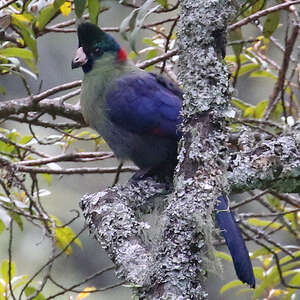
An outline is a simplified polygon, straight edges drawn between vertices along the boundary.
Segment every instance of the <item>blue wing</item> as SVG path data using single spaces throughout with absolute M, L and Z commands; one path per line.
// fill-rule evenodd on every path
M 239 228 L 235 220 L 233 213 L 229 211 L 228 206 L 228 201 L 227 196 L 223 195 L 218 198 L 219 202 L 220 201 L 216 207 L 216 216 L 217 222 L 231 254 L 236 272 L 237 276 L 241 281 L 250 285 L 250 287 L 255 288 L 255 279 L 252 265 L 246 245 Z
M 125 75 L 117 80 L 113 89 L 109 91 L 106 97 L 109 117 L 113 122 L 127 131 L 141 135 L 154 135 L 166 137 L 177 141 L 181 135 L 180 129 L 178 128 L 182 121 L 180 114 L 180 110 L 182 105 L 182 91 L 174 84 L 170 81 L 158 75 L 145 72 L 133 75 Z M 233 213 L 227 211 L 228 203 L 226 196 L 219 196 L 220 201 L 216 207 L 216 217 L 218 224 L 225 239 L 233 260 L 235 269 L 238 277 L 242 282 L 248 283 L 251 287 L 255 287 L 255 279 L 252 266 L 247 249 L 239 228 L 235 221 Z
M 147 72 L 131 75 L 126 75 L 117 79 L 115 86 L 106 96 L 109 116 L 114 123 L 131 132 L 143 135 L 155 135 L 167 137 L 173 139 L 180 139 L 181 133 L 178 127 L 182 121 L 179 113 L 182 105 L 181 96 L 181 90 L 168 80 L 153 74 Z

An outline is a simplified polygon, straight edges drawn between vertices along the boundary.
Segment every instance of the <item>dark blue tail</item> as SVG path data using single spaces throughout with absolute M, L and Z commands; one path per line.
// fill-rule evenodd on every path
M 229 212 L 228 201 L 227 196 L 223 195 L 217 199 L 220 201 L 216 207 L 216 218 L 219 227 L 225 240 L 228 247 L 233 260 L 235 270 L 238 278 L 244 283 L 249 284 L 251 288 L 255 288 L 255 279 L 252 265 L 246 245 L 238 225 L 235 220 L 233 212 Z

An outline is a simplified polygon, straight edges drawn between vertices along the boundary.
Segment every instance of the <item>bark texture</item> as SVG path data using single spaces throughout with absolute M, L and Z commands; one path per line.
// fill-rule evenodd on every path
M 138 183 L 112 188 L 97 194 L 85 196 L 81 203 L 85 216 L 90 227 L 117 266 L 119 275 L 135 285 L 139 285 L 136 292 L 140 299 L 207 299 L 208 295 L 202 285 L 208 268 L 217 268 L 217 263 L 213 256 L 211 237 L 215 229 L 212 216 L 217 197 L 228 189 L 225 176 L 227 167 L 226 132 L 225 118 L 228 113 L 228 104 L 230 96 L 229 75 L 222 60 L 225 46 L 226 26 L 233 11 L 228 0 L 181 0 L 181 13 L 178 27 L 179 67 L 179 78 L 183 85 L 184 93 L 184 104 L 182 113 L 184 117 L 183 137 L 180 143 L 179 162 L 177 167 L 174 191 L 172 195 L 166 196 L 172 187 L 160 184 L 149 178 Z M 164 204 L 160 219 L 160 231 L 150 240 L 143 232 L 147 231 L 147 227 L 140 217 L 140 207 L 145 206 L 151 211 L 154 206 L 148 205 L 159 198 Z

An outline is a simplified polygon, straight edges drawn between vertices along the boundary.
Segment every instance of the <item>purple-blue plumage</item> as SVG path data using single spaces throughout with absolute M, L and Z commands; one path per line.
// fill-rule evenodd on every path
M 113 133 L 106 140 L 119 158 L 128 158 L 148 174 L 156 174 L 160 176 L 170 176 L 175 168 L 177 159 L 177 144 L 181 134 L 179 126 L 182 121 L 180 113 L 182 102 L 178 95 L 174 94 L 164 82 L 156 75 L 145 72 L 135 74 L 126 74 L 115 80 L 114 87 L 110 89 L 106 95 L 106 110 L 107 116 L 114 128 Z M 117 131 L 123 133 L 120 135 L 115 133 Z
M 146 138 L 149 135 L 155 135 L 178 141 L 181 135 L 179 126 L 182 122 L 182 118 L 179 114 L 182 102 L 180 98 L 171 91 L 165 86 L 157 80 L 157 77 L 150 73 L 146 73 L 142 75 L 132 75 L 124 76 L 116 80 L 115 86 L 107 95 L 108 114 L 110 118 L 114 123 L 131 132 L 142 135 Z
M 83 23 L 78 27 L 79 47 L 72 62 L 72 69 L 81 66 L 85 74 L 82 86 L 81 97 L 81 104 L 84 117 L 91 127 L 97 130 L 106 141 L 117 157 L 122 160 L 130 159 L 148 175 L 171 176 L 177 162 L 177 143 L 181 136 L 180 125 L 182 121 L 180 114 L 182 102 L 182 90 L 166 78 L 139 69 L 127 60 L 126 53 L 112 37 L 99 29 L 96 25 L 89 23 Z M 255 287 L 255 280 L 249 254 L 239 228 L 234 219 L 234 215 L 228 210 L 228 202 L 225 196 L 219 197 L 220 202 L 216 207 L 216 219 L 231 253 L 238 278 L 242 281 L 248 283 L 251 287 Z
M 236 222 L 234 217 L 234 213 L 229 210 L 228 201 L 227 196 L 223 195 L 218 198 L 219 202 L 216 207 L 216 218 L 218 225 L 225 240 L 233 260 L 234 265 L 236 273 L 238 277 L 242 282 L 247 283 L 253 288 L 255 288 L 255 279 L 251 262 L 245 242 L 243 238 L 240 230 Z

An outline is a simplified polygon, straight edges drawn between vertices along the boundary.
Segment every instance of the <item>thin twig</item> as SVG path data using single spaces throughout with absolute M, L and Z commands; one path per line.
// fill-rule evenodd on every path
M 86 230 L 87 226 L 85 226 L 77 235 L 73 237 L 67 245 L 59 252 L 55 255 L 50 258 L 43 266 L 39 268 L 39 270 L 35 272 L 33 276 L 29 279 L 23 287 L 21 291 L 19 296 L 19 300 L 21 300 L 23 294 L 27 288 L 35 278 L 37 276 L 50 264 L 54 261 L 65 252 L 72 243 Z
M 268 106 L 264 115 L 264 119 L 268 119 L 275 108 L 277 104 L 282 97 L 279 97 L 279 93 L 283 90 L 285 81 L 286 74 L 289 66 L 291 53 L 292 53 L 296 40 L 298 36 L 299 28 L 298 24 L 296 24 L 293 28 L 292 33 L 289 39 L 287 40 L 286 47 L 282 63 L 282 65 L 279 71 L 278 79 L 276 83 L 272 94 L 269 100 L 269 102 Z
M 0 7 L 0 11 L 1 10 L 16 2 L 18 1 L 16 0 L 11 0 L 7 2 Z
M 13 219 L 11 218 L 9 225 L 9 237 L 8 254 L 9 258 L 8 267 L 8 281 L 10 293 L 13 300 L 16 300 L 16 298 L 13 291 L 12 282 L 12 250 L 13 232 Z
M 115 269 L 115 266 L 111 266 L 104 269 L 100 270 L 84 279 L 84 280 L 71 286 L 72 287 L 64 287 L 60 284 L 56 282 L 53 278 L 50 278 L 51 282 L 55 284 L 57 286 L 64 290 L 64 292 L 68 292 L 70 291 L 74 292 L 74 289 L 80 286 L 97 277 L 105 273 Z M 53 295 L 46 299 L 50 299 L 58 296 L 62 294 L 61 293 L 60 291 L 58 295 L 58 293 Z M 81 290 L 80 292 L 82 292 Z
M 21 161 L 15 164 L 18 164 L 16 165 L 36 166 L 57 162 L 65 162 L 69 161 L 73 162 L 75 161 L 79 162 L 86 161 L 94 161 L 101 160 L 114 157 L 114 154 L 111 152 L 80 152 L 78 153 L 71 153 L 63 154 L 46 158 L 42 159 L 30 160 Z
M 244 218 L 248 218 L 259 217 L 263 218 L 276 217 L 284 216 L 288 214 L 295 213 L 300 211 L 300 208 L 296 208 L 298 209 L 295 209 L 283 212 L 269 213 L 262 213 L 258 214 L 252 213 L 241 213 L 240 212 L 239 217 Z M 285 226 L 284 224 L 283 226 Z
M 177 48 L 170 51 L 169 52 L 151 59 L 137 64 L 137 67 L 144 69 L 159 62 L 166 60 L 175 55 L 177 55 L 178 51 L 178 49 Z
M 300 286 L 291 285 L 286 283 L 284 276 L 283 276 L 279 258 L 277 254 L 274 250 L 263 243 L 258 239 L 250 236 L 248 233 L 244 232 L 244 234 L 249 240 L 253 241 L 258 245 L 268 250 L 273 256 L 274 257 L 277 268 L 279 274 L 280 280 L 283 285 L 288 288 L 296 289 L 300 289 Z
M 165 43 L 165 47 L 164 51 L 166 54 L 169 50 L 169 44 L 174 31 L 177 23 L 179 19 L 179 16 L 178 16 L 173 23 L 171 27 Z M 160 73 L 163 73 L 165 69 L 166 64 L 166 60 L 164 60 L 161 69 Z
M 262 238 L 272 245 L 278 248 L 283 252 L 292 258 L 295 258 L 294 254 L 283 246 L 282 246 L 278 243 L 274 241 L 262 231 L 257 229 L 252 226 L 249 225 L 241 220 L 240 221 L 239 223 L 244 227 L 256 235 L 255 239 L 257 240 Z
M 273 6 L 257 12 L 229 26 L 228 25 L 228 30 L 233 30 L 237 28 L 241 27 L 262 17 L 269 14 L 274 12 L 280 10 L 287 8 L 292 5 L 295 5 L 300 3 L 300 0 L 294 0 L 296 1 L 291 1 L 282 3 L 278 5 Z
M 123 162 L 120 162 L 120 164 L 118 166 L 115 177 L 114 181 L 112 185 L 113 186 L 114 186 L 118 183 L 121 172 L 123 166 Z
M 238 203 L 230 206 L 231 209 L 233 210 L 244 205 L 249 203 L 255 200 L 258 200 L 259 198 L 269 192 L 268 191 L 268 190 L 260 192 L 256 195 L 252 196 L 252 197 Z

